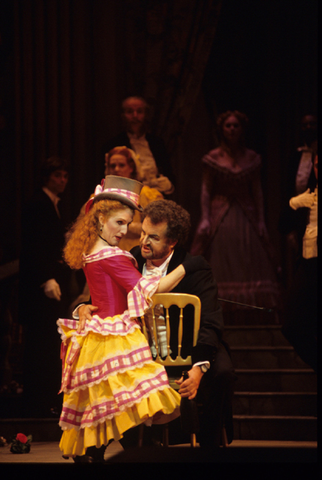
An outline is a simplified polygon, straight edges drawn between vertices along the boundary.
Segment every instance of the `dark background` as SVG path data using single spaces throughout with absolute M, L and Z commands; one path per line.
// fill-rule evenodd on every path
M 35 189 L 38 167 L 43 158 L 55 153 L 68 157 L 71 164 L 70 182 L 65 193 L 66 214 L 71 221 L 103 175 L 103 158 L 99 155 L 102 144 L 121 129 L 120 102 L 129 94 L 145 95 L 152 104 L 151 130 L 163 137 L 168 147 L 177 181 L 174 199 L 191 213 L 193 230 L 198 222 L 202 156 L 215 146 L 214 121 L 216 114 L 229 109 L 239 109 L 250 117 L 248 145 L 260 153 L 263 161 L 262 176 L 268 230 L 279 256 L 283 258 L 283 243 L 276 228 L 283 194 L 288 156 L 299 143 L 299 122 L 304 113 L 317 113 L 317 0 L 273 0 L 268 2 L 259 0 L 107 0 L 1 0 L 0 11 L 0 146 L 1 164 L 0 187 L 2 264 L 19 257 L 21 207 Z

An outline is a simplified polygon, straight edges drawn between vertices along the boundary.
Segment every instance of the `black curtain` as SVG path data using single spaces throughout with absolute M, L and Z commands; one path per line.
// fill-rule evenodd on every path
M 109 1 L 95 0 L 19 0 L 14 2 L 14 91 L 15 107 L 14 130 L 15 139 L 14 160 L 17 169 L 15 194 L 17 198 L 17 217 L 19 218 L 20 206 L 32 193 L 35 187 L 37 170 L 42 159 L 53 154 L 60 154 L 67 157 L 71 164 L 70 183 L 65 195 L 70 218 L 74 218 L 79 209 L 103 175 L 103 159 L 99 156 L 101 145 L 120 128 L 120 105 L 122 98 L 131 92 L 145 95 L 153 104 L 153 130 L 163 136 L 171 153 L 190 116 L 190 112 L 200 87 L 214 37 L 221 2 L 217 0 L 136 1 L 126 0 Z
M 200 162 L 201 156 L 216 145 L 214 130 L 214 115 L 229 108 L 244 110 L 250 118 L 250 145 L 263 156 L 263 181 L 269 230 L 278 248 L 276 224 L 288 152 L 297 145 L 298 126 L 302 114 L 316 110 L 317 94 L 317 0 L 287 0 L 267 2 L 228 0 L 2 0 L 0 17 L 1 103 L 1 242 L 6 258 L 19 255 L 19 226 L 21 206 L 34 191 L 38 166 L 43 158 L 53 153 L 58 153 L 70 158 L 71 174 L 65 197 L 70 219 L 75 218 L 81 206 L 103 175 L 103 160 L 100 156 L 101 144 L 121 130 L 120 102 L 128 94 L 143 94 L 152 104 L 152 130 L 164 138 L 171 154 L 171 162 L 177 178 L 177 186 L 174 198 L 191 212 L 193 229 L 199 216 Z

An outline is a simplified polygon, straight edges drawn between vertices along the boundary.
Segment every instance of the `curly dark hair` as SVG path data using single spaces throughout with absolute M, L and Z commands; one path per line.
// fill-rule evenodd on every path
M 183 245 L 186 241 L 191 227 L 190 214 L 182 207 L 171 200 L 161 199 L 152 202 L 145 207 L 141 215 L 142 222 L 147 217 L 155 225 L 165 221 L 167 222 L 167 232 L 166 234 L 169 241 L 177 241 L 177 246 Z

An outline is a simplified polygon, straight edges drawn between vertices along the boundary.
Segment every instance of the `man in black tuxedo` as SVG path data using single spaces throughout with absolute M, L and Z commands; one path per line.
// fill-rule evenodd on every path
M 217 286 L 210 267 L 204 258 L 199 256 L 200 270 L 188 273 L 172 291 L 197 295 L 201 301 L 201 321 L 197 344 L 191 351 L 187 350 L 183 344 L 183 356 L 185 348 L 187 354 L 191 354 L 193 367 L 189 370 L 189 378 L 181 383 L 179 392 L 183 397 L 196 398 L 198 403 L 202 405 L 202 412 L 199 416 L 200 432 L 198 439 L 200 446 L 210 448 L 219 446 L 221 442 L 222 426 L 225 422 L 229 444 L 232 440 L 233 435 L 232 426 L 232 398 L 235 380 L 235 375 L 226 344 L 222 342 L 223 326 L 223 317 L 217 294 Z M 188 235 L 190 226 L 190 216 L 188 212 L 171 200 L 158 200 L 151 203 L 143 210 L 140 246 L 133 248 L 131 252 L 138 262 L 139 269 L 145 276 L 153 273 L 156 267 L 161 270 L 162 275 L 166 275 L 191 256 L 183 247 Z
M 160 191 L 164 195 L 169 195 L 174 191 L 172 170 L 165 144 L 161 138 L 148 131 L 149 104 L 142 97 L 132 96 L 124 99 L 122 103 L 122 118 L 124 127 L 123 131 L 105 143 L 102 148 L 102 155 L 104 156 L 113 148 L 119 146 L 125 146 L 133 150 L 138 156 L 143 177 L 140 180 L 145 184 Z
M 59 317 L 67 314 L 67 308 L 70 301 L 68 294 L 68 284 L 70 276 L 70 270 L 62 259 L 62 250 L 65 240 L 65 223 L 59 209 L 60 197 L 63 193 L 68 182 L 68 166 L 66 161 L 62 158 L 54 156 L 47 159 L 42 163 L 40 171 L 40 185 L 31 198 L 24 206 L 22 211 L 20 264 L 19 281 L 19 320 L 23 327 L 25 344 L 24 353 L 24 415 L 35 417 L 48 417 L 52 415 L 51 409 L 55 408 L 58 412 L 61 407 L 61 399 L 58 395 L 61 378 L 61 363 L 59 359 L 60 343 L 56 322 Z

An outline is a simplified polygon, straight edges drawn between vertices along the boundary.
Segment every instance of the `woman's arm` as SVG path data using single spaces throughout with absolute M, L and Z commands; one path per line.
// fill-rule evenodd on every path
M 185 269 L 182 264 L 175 269 L 164 277 L 160 279 L 159 285 L 157 290 L 157 294 L 158 293 L 170 292 L 182 279 L 185 275 Z

